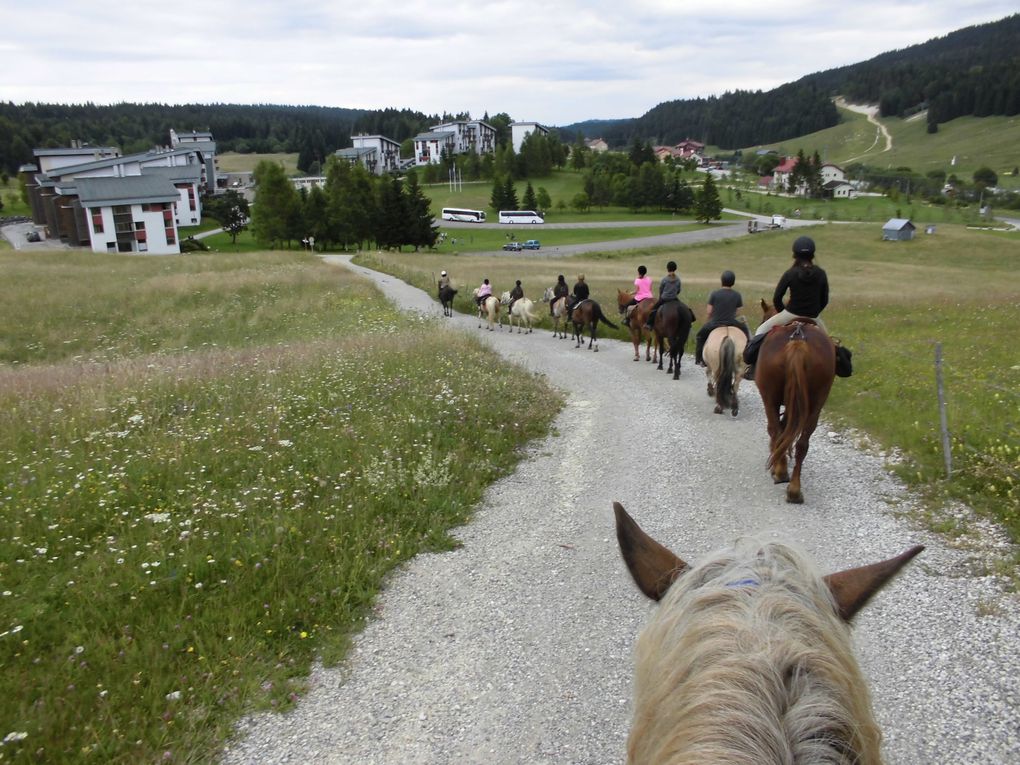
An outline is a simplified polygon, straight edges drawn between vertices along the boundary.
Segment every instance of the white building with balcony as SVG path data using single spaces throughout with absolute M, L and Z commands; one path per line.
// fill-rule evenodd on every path
M 496 140 L 496 129 L 487 123 L 479 120 L 462 120 L 432 126 L 427 132 L 418 134 L 414 139 L 415 165 L 438 164 L 444 151 L 449 155 L 463 154 L 473 151 L 480 155 L 494 152 Z

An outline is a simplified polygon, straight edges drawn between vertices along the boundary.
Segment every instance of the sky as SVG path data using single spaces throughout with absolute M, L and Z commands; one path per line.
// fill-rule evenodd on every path
M 776 0 L 719 0 L 697 4 L 675 0 L 500 0 L 408 0 L 327 2 L 323 0 L 207 0 L 196 5 L 102 0 L 4 0 L 4 34 L 0 44 L 0 100 L 18 103 L 214 103 L 315 105 L 370 109 L 408 108 L 430 114 L 468 112 L 475 119 L 505 111 L 512 119 L 556 126 L 587 120 L 638 117 L 663 101 L 718 95 L 735 90 L 768 90 L 817 71 L 864 61 L 878 54 L 923 42 L 967 26 L 998 20 L 1018 11 L 1016 0 L 930 0 L 921 3 L 892 0 Z

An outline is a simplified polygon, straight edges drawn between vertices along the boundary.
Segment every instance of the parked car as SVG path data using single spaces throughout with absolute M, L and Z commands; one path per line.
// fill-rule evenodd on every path
M 40 234 L 36 231 L 31 231 L 27 233 L 26 238 L 28 242 L 40 242 L 41 238 Z
M 539 240 L 531 239 L 526 241 L 523 245 L 523 249 L 532 250 L 539 250 L 541 246 Z
M 502 248 L 505 251 L 520 251 L 524 248 L 521 243 L 517 241 L 512 241 L 504 244 Z

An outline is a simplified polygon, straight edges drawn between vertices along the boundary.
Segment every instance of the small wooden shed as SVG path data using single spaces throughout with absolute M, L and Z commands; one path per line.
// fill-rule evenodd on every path
M 916 228 L 909 219 L 903 219 L 893 218 L 886 222 L 883 227 L 883 240 L 897 241 L 913 239 Z

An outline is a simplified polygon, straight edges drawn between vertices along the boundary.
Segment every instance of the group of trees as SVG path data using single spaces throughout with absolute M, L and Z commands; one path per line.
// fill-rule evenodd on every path
M 434 246 L 438 235 L 430 208 L 430 201 L 424 194 L 413 172 L 404 180 L 394 177 L 376 177 L 360 166 L 332 158 L 328 161 L 324 186 L 298 192 L 279 164 L 261 161 L 253 173 L 257 196 L 251 220 L 251 227 L 256 240 L 268 247 L 289 246 L 296 241 L 311 241 L 319 249 L 345 248 L 373 243 L 383 248 L 399 248 L 408 244 L 416 248 Z

